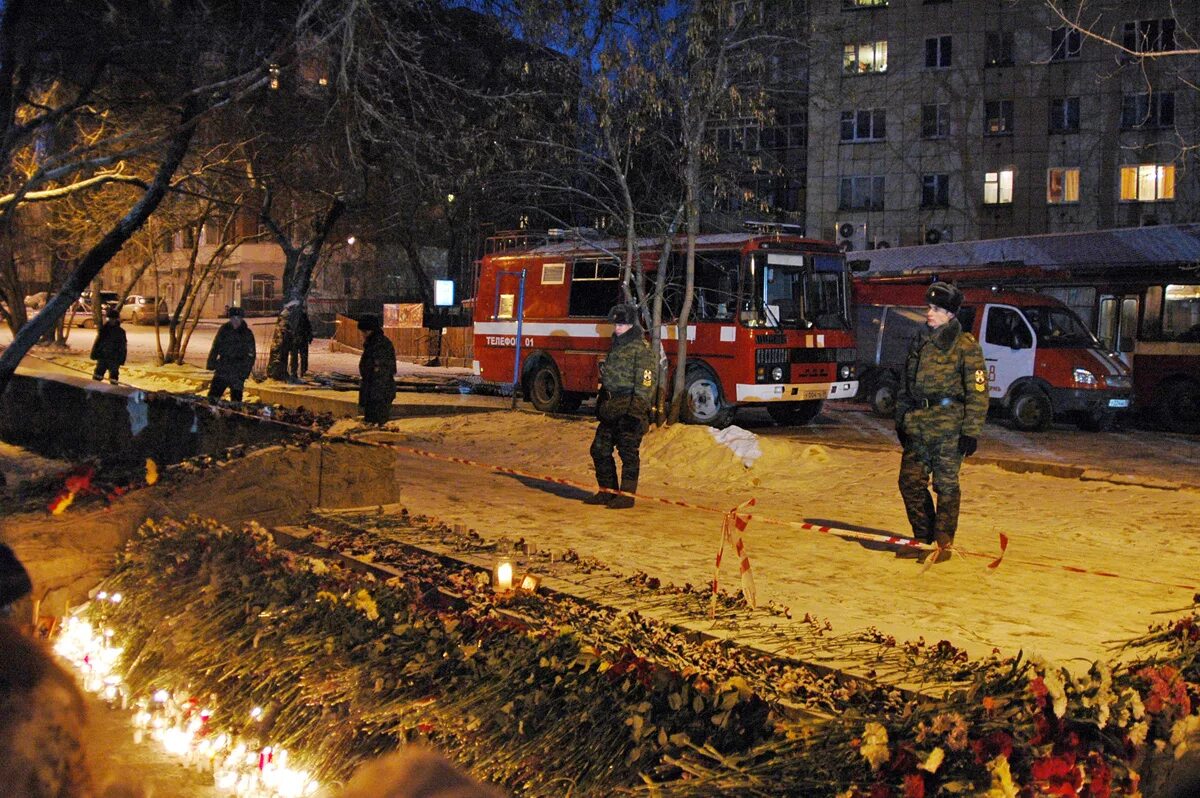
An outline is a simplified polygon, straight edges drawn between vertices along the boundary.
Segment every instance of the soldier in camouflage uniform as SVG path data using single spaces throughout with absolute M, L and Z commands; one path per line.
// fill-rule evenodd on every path
M 954 285 L 934 282 L 926 294 L 928 332 L 917 337 L 910 348 L 896 405 L 896 432 L 904 449 L 898 483 L 915 539 L 938 544 L 937 562 L 947 558 L 957 527 L 960 503 L 959 472 L 963 457 L 974 454 L 988 408 L 987 374 L 982 351 L 974 336 L 963 330 L 956 316 L 964 297 Z M 931 475 L 937 505 L 928 488 Z
M 640 443 L 648 428 L 655 390 L 658 362 L 639 327 L 637 307 L 632 305 L 617 305 L 610 311 L 609 320 L 615 325 L 611 351 L 600 367 L 601 389 L 597 407 L 599 424 L 590 450 L 600 491 L 584 500 L 588 504 L 607 505 L 609 509 L 625 509 L 635 506 L 632 494 L 636 492 L 640 467 Z M 619 496 L 616 465 L 613 455 L 614 445 L 621 458 L 622 468 Z

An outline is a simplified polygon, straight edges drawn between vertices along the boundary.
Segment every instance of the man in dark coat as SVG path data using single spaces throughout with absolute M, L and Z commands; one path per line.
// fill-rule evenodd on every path
M 96 363 L 92 378 L 98 381 L 102 379 L 107 371 L 110 384 L 117 384 L 119 379 L 119 367 L 125 363 L 127 355 L 127 336 L 120 324 L 120 308 L 110 307 L 106 312 L 106 321 L 97 334 L 90 356 Z
M 366 333 L 359 367 L 361 379 L 358 404 L 363 408 L 364 420 L 369 423 L 384 424 L 389 420 L 391 404 L 396 394 L 395 376 L 396 372 L 396 357 L 393 344 L 384 334 L 378 317 L 368 316 L 358 322 L 358 329 Z
M 305 306 L 298 303 L 292 310 L 288 320 L 290 341 L 287 350 L 287 363 L 289 382 L 294 383 L 299 383 L 308 370 L 308 355 L 309 345 L 313 339 L 313 330 Z
M 926 293 L 928 330 L 914 340 L 908 354 L 895 410 L 896 430 L 903 449 L 899 484 L 914 538 L 938 544 L 937 561 L 946 560 L 957 529 L 960 503 L 959 472 L 963 458 L 975 453 L 989 405 L 986 365 L 979 342 L 955 319 L 964 296 L 953 284 L 934 283 Z M 937 504 L 927 489 L 931 478 Z
M 245 322 L 242 307 L 230 307 L 229 319 L 218 331 L 209 354 L 206 368 L 215 372 L 208 395 L 209 400 L 219 400 L 228 387 L 231 401 L 242 402 L 244 384 L 253 369 L 256 355 L 256 346 L 253 332 Z
M 640 443 L 648 427 L 654 400 L 658 361 L 640 329 L 636 305 L 621 304 L 614 307 L 608 316 L 614 328 L 611 350 L 600 367 L 601 387 L 597 408 L 599 424 L 590 450 L 600 491 L 584 500 L 588 504 L 607 505 L 609 509 L 626 509 L 634 506 L 635 500 L 631 494 L 636 493 L 640 469 Z M 616 464 L 613 455 L 614 446 L 620 455 L 622 467 L 620 486 L 621 495 L 615 494 L 618 488 Z

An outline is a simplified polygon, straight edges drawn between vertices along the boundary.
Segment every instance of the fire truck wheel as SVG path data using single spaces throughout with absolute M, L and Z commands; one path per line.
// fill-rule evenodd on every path
M 1048 430 L 1053 418 L 1053 409 L 1049 399 L 1044 392 L 1036 388 L 1028 388 L 1021 391 L 1013 400 L 1010 407 L 1010 417 L 1014 427 L 1019 430 L 1027 432 Z
M 727 427 L 732 421 L 735 409 L 727 403 L 723 397 L 719 381 L 708 369 L 702 366 L 692 366 L 687 369 L 685 385 L 686 402 L 685 407 L 685 420 L 689 423 L 700 424 L 720 428 Z
M 1200 385 L 1189 381 L 1178 381 L 1167 386 L 1154 406 L 1159 421 L 1168 429 L 1175 432 L 1192 433 L 1200 432 Z
M 773 421 L 782 426 L 800 426 L 808 424 L 821 412 L 824 403 L 819 400 L 771 404 L 767 405 L 767 410 Z
M 531 372 L 527 382 L 530 401 L 537 410 L 544 412 L 558 412 L 563 409 L 564 393 L 561 377 L 556 367 L 551 362 L 541 361 Z

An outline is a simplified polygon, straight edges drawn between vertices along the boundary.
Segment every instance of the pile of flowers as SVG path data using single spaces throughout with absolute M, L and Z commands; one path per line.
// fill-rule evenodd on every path
M 726 642 L 705 641 L 644 617 L 545 593 L 495 593 L 484 574 L 371 537 L 350 524 L 315 536 L 322 545 L 392 566 L 402 574 L 385 582 L 276 545 L 272 536 L 254 525 L 237 531 L 196 519 L 144 524 L 101 589 L 123 594 L 121 603 L 92 601 L 87 612 L 122 651 L 119 667 L 132 703 L 165 687 L 203 698 L 211 712 L 204 733 L 272 740 L 322 782 L 342 778 L 361 760 L 417 739 L 439 746 L 476 774 L 518 795 L 826 795 L 847 798 L 921 798 L 928 796 L 1136 795 L 1200 742 L 1200 629 L 1195 615 L 1159 627 L 1127 649 L 1130 661 L 1111 666 L 1098 662 L 1084 675 L 1020 656 L 971 662 L 950 643 L 902 643 L 873 631 L 856 642 L 869 661 L 892 673 L 924 673 L 954 688 L 926 694 L 812 671 Z M 677 590 L 636 576 L 631 586 L 650 593 Z M 821 620 L 808 619 L 814 636 L 825 631 Z

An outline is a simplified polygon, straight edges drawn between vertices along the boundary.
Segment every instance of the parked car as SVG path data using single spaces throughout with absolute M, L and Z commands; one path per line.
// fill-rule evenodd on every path
M 154 298 L 141 295 L 129 295 L 121 306 L 120 317 L 122 321 L 137 324 L 154 324 L 156 319 L 155 303 Z M 157 322 L 163 325 L 169 321 L 169 312 L 165 301 L 160 299 L 157 304 Z
M 86 289 L 71 307 L 70 314 L 74 316 L 76 326 L 83 327 L 90 327 L 94 324 L 92 291 Z M 101 316 L 110 307 L 115 307 L 119 301 L 119 293 L 114 291 L 100 291 L 99 296 L 101 303 Z
M 992 410 L 1007 415 L 1015 427 L 1023 431 L 1043 431 L 1056 419 L 1071 420 L 1087 431 L 1108 430 L 1118 415 L 1131 408 L 1132 382 L 1128 366 L 1106 351 L 1072 310 L 1054 298 L 1033 293 L 966 288 L 958 320 L 979 340 L 987 366 Z M 854 281 L 861 394 L 881 416 L 891 416 L 909 341 L 924 327 L 926 282 L 858 279 Z

